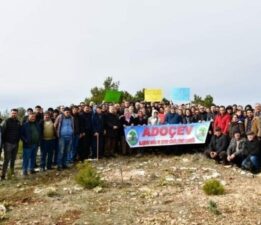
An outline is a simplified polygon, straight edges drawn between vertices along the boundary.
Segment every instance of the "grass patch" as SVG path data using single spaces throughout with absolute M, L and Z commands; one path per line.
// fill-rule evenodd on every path
M 208 210 L 212 213 L 216 215 L 221 215 L 221 213 L 218 209 L 217 203 L 211 200 L 208 202 Z
M 220 195 L 224 194 L 225 190 L 224 186 L 217 180 L 213 179 L 209 179 L 211 180 L 207 180 L 204 184 L 203 187 L 203 191 L 208 195 Z
M 77 165 L 77 167 L 79 170 L 75 177 L 76 182 L 85 188 L 90 189 L 92 189 L 98 186 L 103 186 L 103 183 L 100 176 L 95 168 L 88 162 L 85 162 L 87 163 Z

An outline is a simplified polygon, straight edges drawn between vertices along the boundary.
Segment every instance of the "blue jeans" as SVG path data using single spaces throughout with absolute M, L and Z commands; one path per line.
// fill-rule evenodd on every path
M 72 143 L 72 137 L 60 137 L 59 140 L 59 148 L 58 155 L 57 164 L 59 168 L 64 167 L 68 166 L 67 165 L 67 160 L 68 152 L 70 151 Z
M 256 155 L 251 155 L 249 156 L 242 162 L 242 166 L 245 167 L 247 167 L 247 160 L 250 160 L 254 168 L 254 170 L 258 171 L 260 168 L 260 156 Z
M 51 162 L 55 165 L 57 165 L 58 158 L 59 146 L 59 140 L 57 137 L 54 141 L 54 151 L 53 162 Z
M 28 168 L 31 171 L 33 171 L 35 167 L 36 153 L 38 146 L 39 145 L 33 145 L 29 147 L 24 147 L 23 150 L 23 173 L 28 172 Z
M 70 151 L 69 153 L 68 151 L 68 161 L 70 162 L 74 162 L 76 159 L 78 150 L 79 140 L 79 135 L 73 135 L 71 148 Z
M 41 162 L 40 167 L 43 169 L 50 169 L 52 165 L 52 161 L 55 147 L 55 141 L 54 139 L 52 140 L 42 140 L 41 143 Z

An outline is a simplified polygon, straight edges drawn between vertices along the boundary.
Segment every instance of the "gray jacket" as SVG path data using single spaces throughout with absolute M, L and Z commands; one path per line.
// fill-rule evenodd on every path
M 246 139 L 244 138 L 243 137 L 240 141 L 239 139 L 238 152 L 236 148 L 237 148 L 237 142 L 235 138 L 232 138 L 230 142 L 229 146 L 227 150 L 227 154 L 230 155 L 235 154 L 237 156 L 242 154 L 244 150 L 245 146 Z

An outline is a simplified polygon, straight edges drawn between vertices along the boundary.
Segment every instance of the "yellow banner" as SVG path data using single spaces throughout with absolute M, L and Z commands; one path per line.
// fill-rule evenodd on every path
M 163 90 L 161 89 L 145 89 L 145 94 L 144 92 L 145 97 L 145 101 L 148 102 L 158 102 L 162 101 L 163 97 Z

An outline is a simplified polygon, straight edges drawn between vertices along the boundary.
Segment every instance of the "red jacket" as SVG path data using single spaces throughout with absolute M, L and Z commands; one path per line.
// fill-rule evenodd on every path
M 226 113 L 227 114 L 222 115 L 220 114 L 215 117 L 214 124 L 214 131 L 215 129 L 215 128 L 220 127 L 223 134 L 227 135 L 228 133 L 229 127 L 231 120 L 232 119 L 230 115 Z

